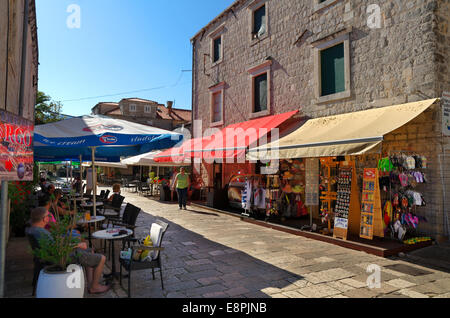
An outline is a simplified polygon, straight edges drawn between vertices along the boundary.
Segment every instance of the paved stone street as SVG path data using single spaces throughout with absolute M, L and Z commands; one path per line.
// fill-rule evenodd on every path
M 136 237 L 143 237 L 148 233 L 149 227 L 154 220 L 160 219 L 170 224 L 163 241 L 163 274 L 165 290 L 161 288 L 159 271 L 154 281 L 150 270 L 133 272 L 132 283 L 132 297 L 171 298 L 229 298 L 249 297 L 254 298 L 289 298 L 322 297 L 345 298 L 402 297 L 422 298 L 427 297 L 450 297 L 450 271 L 429 262 L 422 266 L 420 253 L 413 257 L 386 259 L 364 253 L 242 222 L 240 218 L 195 207 L 188 207 L 187 211 L 180 211 L 176 204 L 163 203 L 128 192 L 124 192 L 127 201 L 142 208 L 145 213 L 140 213 L 137 223 Z M 369 289 L 366 282 L 370 274 L 366 271 L 369 264 L 375 264 L 381 266 L 381 288 Z M 126 297 L 126 293 L 115 281 L 113 290 L 104 295 L 95 297 Z M 391 265 L 401 264 L 418 269 L 417 273 L 394 270 Z M 7 289 L 7 296 L 18 297 L 22 293 Z M 450 250 L 439 246 L 439 253 Z M 10 288 L 14 288 L 15 284 L 9 283 Z M 434 246 L 427 249 L 437 249 Z

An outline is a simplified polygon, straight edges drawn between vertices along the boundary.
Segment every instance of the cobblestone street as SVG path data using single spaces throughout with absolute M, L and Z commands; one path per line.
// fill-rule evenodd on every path
M 153 221 L 158 218 L 170 224 L 163 242 L 166 249 L 163 253 L 163 274 L 165 290 L 161 289 L 159 272 L 153 282 L 150 269 L 133 273 L 132 297 L 259 297 L 292 298 L 315 297 L 450 297 L 450 273 L 418 265 L 398 259 L 386 259 L 317 241 L 242 222 L 239 218 L 195 207 L 188 207 L 187 211 L 179 210 L 177 204 L 167 204 L 145 198 L 125 191 L 126 200 L 142 208 L 145 213 L 141 213 L 136 225 L 141 226 L 137 231 L 137 237 L 143 237 Z M 369 289 L 366 284 L 369 274 L 366 267 L 370 264 L 381 265 L 381 289 Z M 425 271 L 426 275 L 414 276 L 390 269 L 385 266 L 403 264 Z M 123 291 L 115 287 L 119 296 L 123 296 Z
M 450 297 L 450 274 L 444 269 L 438 270 L 436 266 L 428 262 L 426 266 L 421 266 L 420 258 L 387 259 L 243 222 L 237 217 L 200 208 L 189 206 L 187 211 L 179 210 L 177 204 L 163 203 L 125 191 L 126 201 L 140 207 L 145 212 L 140 214 L 137 223 L 136 237 L 141 238 L 148 234 L 150 224 L 158 218 L 170 224 L 162 243 L 165 249 L 162 253 L 163 267 L 164 291 L 161 287 L 159 272 L 155 273 L 155 281 L 150 270 L 132 272 L 132 297 L 141 298 L 238 298 L 242 297 L 259 298 L 320 298 L 324 297 L 343 298 L 406 297 L 418 298 L 431 297 Z M 9 247 L 9 272 L 7 272 L 7 297 L 30 297 L 31 291 L 32 263 L 28 267 L 28 272 L 21 273 L 14 270 L 28 252 L 28 246 L 23 243 L 20 252 L 13 238 Z M 371 263 L 381 266 L 381 288 L 369 289 L 366 284 L 369 274 L 366 269 Z M 97 297 L 126 297 L 126 291 L 119 286 L 118 281 L 114 281 L 113 289 L 106 294 Z M 410 273 L 397 271 L 387 267 L 400 264 L 408 265 Z M 448 254 L 448 247 L 441 247 L 440 255 Z M 11 258 L 14 253 L 14 267 L 11 270 Z M 128 284 L 126 278 L 122 284 Z

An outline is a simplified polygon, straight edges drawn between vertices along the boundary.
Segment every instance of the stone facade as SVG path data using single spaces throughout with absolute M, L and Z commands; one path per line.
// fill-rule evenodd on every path
M 34 110 L 37 92 L 38 68 L 38 46 L 35 4 L 34 0 L 21 1 L 5 0 L 0 0 L 0 37 L 1 41 L 0 48 L 0 109 L 22 117 L 33 122 L 34 122 Z M 24 24 L 25 17 L 29 20 Z M 24 25 L 27 27 L 24 33 Z
M 269 67 L 269 112 L 261 115 L 272 115 L 297 110 L 305 118 L 315 118 L 440 97 L 444 91 L 450 91 L 450 0 L 371 1 L 355 0 L 328 0 L 321 4 L 316 0 L 238 0 L 196 34 L 191 40 L 193 47 L 193 120 L 201 120 L 203 131 L 211 127 L 211 88 L 219 83 L 224 86 L 223 107 L 223 127 L 259 116 L 252 113 L 252 69 L 259 67 Z M 444 218 L 444 206 L 448 210 L 450 193 L 450 138 L 442 136 L 440 102 L 413 122 L 387 136 L 382 150 L 386 154 L 395 149 L 422 152 L 430 158 L 429 183 L 425 190 L 428 204 L 423 212 L 430 221 L 423 230 L 432 235 L 449 235 Z M 348 86 L 347 95 L 325 100 L 318 96 L 318 86 L 317 49 L 341 38 L 346 38 L 348 61 L 346 65 Z M 255 40 L 250 35 L 252 19 L 252 9 L 263 4 L 267 7 L 267 30 L 265 36 Z M 222 37 L 222 59 L 217 63 L 211 63 L 211 42 L 219 31 Z

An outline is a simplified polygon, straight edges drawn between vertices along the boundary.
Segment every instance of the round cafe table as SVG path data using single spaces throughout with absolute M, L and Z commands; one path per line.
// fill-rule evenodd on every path
M 90 210 L 92 213 L 94 205 L 93 202 L 86 202 L 81 204 L 80 205 L 81 208 Z M 96 202 L 96 207 L 98 208 L 103 206 L 103 202 Z
M 132 235 L 133 231 L 129 229 L 123 228 L 112 228 L 114 229 L 109 229 L 97 231 L 98 232 L 93 233 L 93 237 L 99 239 L 108 240 L 111 242 L 112 246 L 112 261 L 111 276 L 116 276 L 117 274 L 116 269 L 115 256 L 115 252 L 114 243 L 116 240 L 120 240 L 127 237 Z M 121 229 L 122 230 L 127 231 L 127 234 L 119 235 L 118 235 Z
M 92 245 L 91 240 L 91 235 L 90 224 L 97 223 L 95 222 L 100 222 L 105 220 L 105 217 L 103 216 L 97 216 L 95 217 L 93 216 L 89 219 L 91 220 L 88 220 L 84 218 L 79 220 L 77 223 L 81 225 L 86 224 L 88 224 L 88 236 L 89 246 L 91 249 Z

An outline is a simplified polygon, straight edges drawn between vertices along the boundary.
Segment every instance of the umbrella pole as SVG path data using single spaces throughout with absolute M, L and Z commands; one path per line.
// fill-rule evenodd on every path
M 8 198 L 8 181 L 1 181 L 2 188 L 1 186 L 0 211 L 0 298 L 4 298 L 5 286 L 5 271 L 6 249 L 6 241 L 7 239 L 6 234 L 7 226 L 9 226 L 7 223 Z
M 93 193 L 93 205 L 94 217 L 96 217 L 96 198 L 97 188 L 96 180 L 95 161 L 95 151 L 96 147 L 92 147 L 92 175 Z

